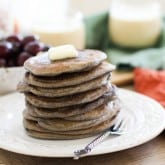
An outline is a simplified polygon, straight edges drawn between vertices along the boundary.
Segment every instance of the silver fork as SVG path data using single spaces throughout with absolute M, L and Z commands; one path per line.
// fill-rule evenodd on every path
M 124 121 L 123 123 L 124 120 L 119 120 L 119 121 L 107 130 L 98 136 L 88 144 L 82 149 L 74 151 L 74 159 L 79 159 L 79 158 L 84 156 L 91 152 L 94 147 L 100 143 L 110 135 L 122 135 L 124 131 L 123 129 L 124 125 Z

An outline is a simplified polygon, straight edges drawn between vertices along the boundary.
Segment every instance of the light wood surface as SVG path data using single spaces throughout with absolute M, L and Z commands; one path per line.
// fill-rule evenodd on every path
M 111 82 L 114 84 L 116 84 L 118 86 L 126 85 L 132 83 L 134 78 L 134 76 L 133 72 L 129 71 L 113 71 L 112 74 Z

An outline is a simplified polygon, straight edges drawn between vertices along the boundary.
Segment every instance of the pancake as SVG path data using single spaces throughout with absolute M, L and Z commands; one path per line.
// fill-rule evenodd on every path
M 24 111 L 24 118 L 28 120 L 36 121 L 40 127 L 41 127 L 48 130 L 53 131 L 60 131 L 58 132 L 65 131 L 76 130 L 89 128 L 99 124 L 104 121 L 110 119 L 108 118 L 112 117 L 110 112 L 106 112 L 106 114 L 102 116 L 98 119 L 89 120 L 83 121 L 71 121 L 63 119 L 58 119 L 56 118 L 52 119 L 48 119 L 36 118 L 31 116 L 26 112 L 28 111 Z
M 84 83 L 82 84 L 77 85 L 68 87 L 54 88 L 44 88 L 32 86 L 27 84 L 28 83 L 23 82 L 19 83 L 18 87 L 17 87 L 19 92 L 25 92 L 23 93 L 29 92 L 34 94 L 38 96 L 51 97 L 56 97 L 65 96 L 73 94 L 75 94 L 87 91 L 98 88 L 102 86 L 107 84 L 110 75 L 108 74 L 102 76 L 92 80 Z
M 82 71 L 86 71 L 91 69 L 98 65 L 103 61 L 106 59 L 106 54 L 100 51 L 94 50 L 80 50 L 82 51 L 78 51 L 78 57 L 74 58 L 67 59 L 61 60 L 51 61 L 48 56 L 48 53 L 46 52 L 34 57 L 27 59 L 24 64 L 25 69 L 26 69 L 32 73 L 32 74 L 40 76 L 55 76 L 64 73 L 77 72 Z
M 78 121 L 93 120 L 98 118 L 104 115 L 108 112 L 110 113 L 113 112 L 114 109 L 118 109 L 119 111 L 120 107 L 120 103 L 119 105 L 118 100 L 114 100 L 112 101 L 111 101 L 107 104 L 112 104 L 108 106 L 108 109 L 106 104 L 100 106 L 92 110 L 85 112 L 84 112 L 81 114 L 68 117 L 65 116 L 64 119 L 67 120 L 74 121 Z M 30 111 L 28 110 L 30 109 L 26 109 L 25 111 L 24 109 L 24 116 L 29 116 L 28 119 L 30 118 L 31 120 L 35 120 L 37 118 L 43 118 L 38 116 L 37 115 L 35 116 L 31 115 Z M 44 117 L 44 118 L 49 119 L 51 118 L 48 118 Z M 56 118 L 58 117 L 53 117 Z
M 61 132 L 62 131 L 66 131 L 77 130 L 84 129 L 95 126 L 111 118 L 113 113 L 112 113 L 109 111 L 107 111 L 104 115 L 99 118 L 91 120 L 75 121 L 66 120 L 62 119 L 42 119 L 38 120 L 38 125 L 48 130 L 53 131 L 57 131 Z M 116 110 L 115 113 L 116 115 Z
M 31 116 L 27 109 L 26 108 L 23 112 L 23 115 L 24 119 L 25 119 L 38 122 L 38 120 L 42 119 L 38 117 Z
M 111 116 L 113 117 L 95 126 L 87 128 L 87 129 L 74 130 L 64 131 L 51 131 L 41 127 L 36 121 L 25 119 L 23 119 L 23 124 L 25 129 L 27 129 L 35 131 L 43 132 L 48 133 L 46 132 L 50 133 L 53 133 L 61 135 L 70 135 L 83 134 L 94 133 L 94 131 L 98 131 L 97 132 L 101 130 L 102 129 L 103 131 L 103 129 L 102 125 L 109 120 L 111 120 L 111 121 L 115 119 L 117 117 L 115 116 Z
M 31 123 L 30 129 L 26 128 L 26 125 L 24 125 L 26 129 L 26 133 L 30 136 L 34 137 L 35 138 L 43 139 L 62 140 L 77 139 L 84 138 L 96 135 L 104 131 L 109 128 L 115 124 L 115 117 L 100 123 L 100 124 L 93 127 L 88 128 L 88 129 L 72 131 L 64 132 L 48 132 L 44 130 L 42 129 L 44 128 L 38 128 L 38 125 L 34 125 L 36 124 L 35 122 Z M 27 124 L 28 126 L 28 123 Z
M 32 74 L 28 72 L 25 74 L 24 81 L 28 84 L 35 86 L 46 88 L 55 88 L 60 87 L 73 86 L 79 84 L 81 84 L 85 82 L 89 81 L 106 74 L 111 72 L 114 68 L 115 67 L 106 62 L 103 62 L 103 63 L 93 69 L 89 71 L 82 72 L 76 73 L 72 73 L 62 74 L 57 76 L 51 77 L 43 77 L 35 76 Z
M 96 100 L 95 100 L 92 102 L 84 104 L 73 106 L 66 107 L 60 108 L 39 108 L 35 107 L 29 103 L 27 102 L 26 101 L 26 106 L 30 115 L 35 117 L 48 118 L 61 118 L 73 116 L 88 112 L 104 104 L 105 104 L 111 100 L 115 99 L 116 96 L 112 93 L 110 92 L 105 94 Z
M 30 130 L 42 132 L 47 132 L 51 133 L 52 132 L 39 126 L 37 121 L 33 120 L 25 119 L 24 117 L 23 121 L 23 125 L 25 129 L 29 129 Z
M 107 106 L 106 104 L 99 107 L 88 112 L 84 113 L 80 114 L 82 115 L 77 115 L 69 117 L 63 118 L 66 120 L 74 121 L 78 121 L 93 120 L 101 117 L 105 115 L 105 114 L 112 115 L 113 117 L 114 111 L 119 111 L 120 109 L 120 105 L 118 100 L 112 100 L 114 101 L 110 101 Z
M 90 128 L 94 126 L 86 126 L 86 124 L 93 123 L 94 123 L 95 126 L 109 119 L 115 118 L 113 117 L 116 116 L 120 110 L 118 106 L 118 109 L 117 107 L 111 108 L 112 105 L 109 101 L 108 105 L 107 105 L 104 107 L 106 112 L 104 116 L 99 118 L 99 120 L 93 120 L 74 122 L 76 121 L 68 121 L 61 119 L 62 120 L 55 119 L 49 120 L 51 119 L 46 119 L 36 118 L 32 117 L 29 115 L 27 110 L 24 111 L 23 116 L 24 116 L 25 128 L 43 132 L 45 129 L 45 132 L 56 132 L 59 134 L 64 134 L 83 133 L 87 133 L 87 130 L 85 129 Z M 73 125 L 76 123 L 78 123 L 78 125 Z M 43 124 L 39 123 L 42 122 Z M 38 126 L 39 129 L 37 129 Z M 86 127 L 81 127 L 84 126 Z M 76 128 L 79 127 L 81 128 Z M 29 121 L 29 125 L 28 123 Z M 35 128 L 33 128 L 34 126 Z M 76 132 L 77 131 L 79 132 Z
M 111 85 L 106 85 L 99 88 L 85 92 L 73 95 L 70 95 L 62 97 L 58 97 L 52 98 L 36 96 L 36 95 L 30 93 L 26 93 L 25 96 L 27 97 L 25 97 L 28 102 L 36 107 L 47 108 L 53 108 L 64 107 L 68 106 L 81 104 L 91 102 L 97 99 L 103 95 L 107 92 L 112 90 L 113 93 L 112 87 L 109 86 Z

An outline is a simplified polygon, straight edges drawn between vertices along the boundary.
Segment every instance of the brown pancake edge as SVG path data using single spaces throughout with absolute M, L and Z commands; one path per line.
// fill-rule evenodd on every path
M 29 136 L 31 136 L 35 138 L 43 139 L 58 140 L 69 140 L 78 139 L 94 136 L 104 131 L 109 128 L 115 124 L 115 118 L 116 120 L 115 116 L 114 118 L 107 120 L 99 125 L 95 127 L 94 126 L 92 130 L 90 130 L 90 128 L 86 130 L 82 130 L 71 132 L 69 130 L 68 134 L 69 133 L 68 135 L 67 132 L 64 132 L 60 134 L 57 132 L 48 132 L 44 130 L 43 131 L 43 127 L 41 130 L 37 128 L 35 129 L 37 130 L 33 130 L 31 129 L 25 128 L 26 132 Z M 85 131 L 84 132 L 84 133 L 81 132 Z
M 104 108 L 105 108 L 105 113 L 101 116 L 98 119 L 97 117 L 90 120 L 71 121 L 71 120 L 60 119 L 54 118 L 56 119 L 47 119 L 37 118 L 30 116 L 27 110 L 23 112 L 25 113 L 23 114 L 25 119 L 35 121 L 37 122 L 39 126 L 50 131 L 71 131 L 75 130 L 84 129 L 91 127 L 92 127 L 99 124 L 117 114 L 120 109 L 119 105 L 118 107 L 114 106 L 114 104 L 109 102 Z M 92 114 L 94 115 L 97 113 L 95 112 Z
M 111 112 L 112 110 L 112 113 L 114 109 L 120 109 L 120 104 L 118 100 L 114 100 L 110 101 L 95 108 L 86 112 L 83 112 L 80 114 L 66 117 L 65 115 L 62 119 L 72 121 L 84 121 L 97 119 L 106 114 L 108 113 L 106 112 Z M 31 113 L 31 112 L 28 108 L 24 110 L 23 113 L 24 118 L 31 120 L 36 121 L 40 119 L 47 119 L 45 120 L 50 119 L 50 120 L 53 119 L 60 119 L 57 117 L 50 117 L 52 118 L 47 117 L 43 116 L 45 117 L 39 117 L 38 115 L 34 116 L 33 117 L 33 113 Z
M 48 56 L 48 53 L 43 53 L 37 56 L 27 59 L 24 64 L 25 69 L 26 69 L 32 73 L 32 74 L 40 76 L 55 76 L 64 73 L 76 72 L 85 70 L 89 70 L 98 65 L 103 61 L 106 59 L 106 54 L 103 52 L 95 50 L 80 50 L 82 51 L 78 51 L 78 57 L 74 58 L 67 59 L 61 60 L 51 61 Z
M 54 88 L 63 87 L 72 86 L 84 83 L 85 82 L 92 80 L 105 74 L 110 73 L 113 69 L 114 71 L 114 66 L 113 66 L 109 63 L 104 61 L 102 63 L 91 70 L 82 72 L 83 71 L 76 73 L 70 73 L 62 74 L 57 76 L 49 77 L 44 77 L 36 76 L 28 72 L 26 73 L 24 78 L 24 82 L 31 85 L 40 87 L 45 88 Z
M 61 108 L 38 108 L 34 106 L 27 102 L 26 103 L 26 108 L 27 108 L 30 115 L 35 117 L 48 118 L 65 118 L 73 116 L 80 115 L 80 114 L 89 112 L 98 107 L 105 104 L 110 101 L 116 99 L 116 94 L 112 92 L 108 92 L 99 98 L 91 102 L 74 106 L 65 107 Z
M 108 73 L 97 78 L 92 80 L 78 85 L 66 87 L 56 88 L 46 88 L 36 87 L 28 84 L 24 82 L 20 82 L 17 87 L 18 91 L 21 92 L 25 93 L 29 93 L 29 92 L 35 95 L 43 97 L 60 97 L 75 94 L 81 93 L 87 91 L 94 89 L 96 89 L 104 85 L 106 85 L 109 80 L 110 75 Z
M 37 120 L 35 121 L 36 120 L 31 120 L 31 118 L 25 118 L 24 117 L 23 122 L 25 129 L 41 132 L 46 133 L 48 132 L 53 134 L 66 135 L 72 135 L 83 134 L 87 134 L 91 133 L 90 134 L 102 131 L 108 128 L 109 125 L 106 124 L 110 122 L 108 121 L 113 121 L 117 118 L 116 117 L 120 111 L 120 109 L 116 109 L 116 107 L 114 107 L 113 110 L 111 108 L 111 113 L 107 114 L 109 117 L 110 118 L 106 120 L 100 123 L 99 123 L 96 125 L 88 128 L 76 130 L 63 131 L 59 130 L 60 131 L 54 131 L 46 129 L 42 127 L 38 124 Z
M 91 102 L 97 99 L 102 96 L 106 93 L 111 90 L 113 90 L 111 85 L 107 84 L 99 88 L 92 90 L 81 93 L 78 94 L 61 97 L 50 98 L 46 97 L 41 97 L 34 95 L 30 93 L 26 93 L 25 96 L 26 101 L 28 101 L 28 102 L 36 107 L 45 108 L 53 108 L 66 107 L 68 106 L 82 104 Z

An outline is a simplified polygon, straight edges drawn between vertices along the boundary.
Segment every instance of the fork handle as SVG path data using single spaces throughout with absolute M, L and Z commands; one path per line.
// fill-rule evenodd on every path
M 84 149 L 78 150 L 74 152 L 75 156 L 74 159 L 78 159 L 84 155 L 91 152 L 94 147 L 101 142 L 107 137 L 108 137 L 111 132 L 112 131 L 106 131 L 104 132 L 98 136 L 92 141 L 87 145 L 86 145 Z

